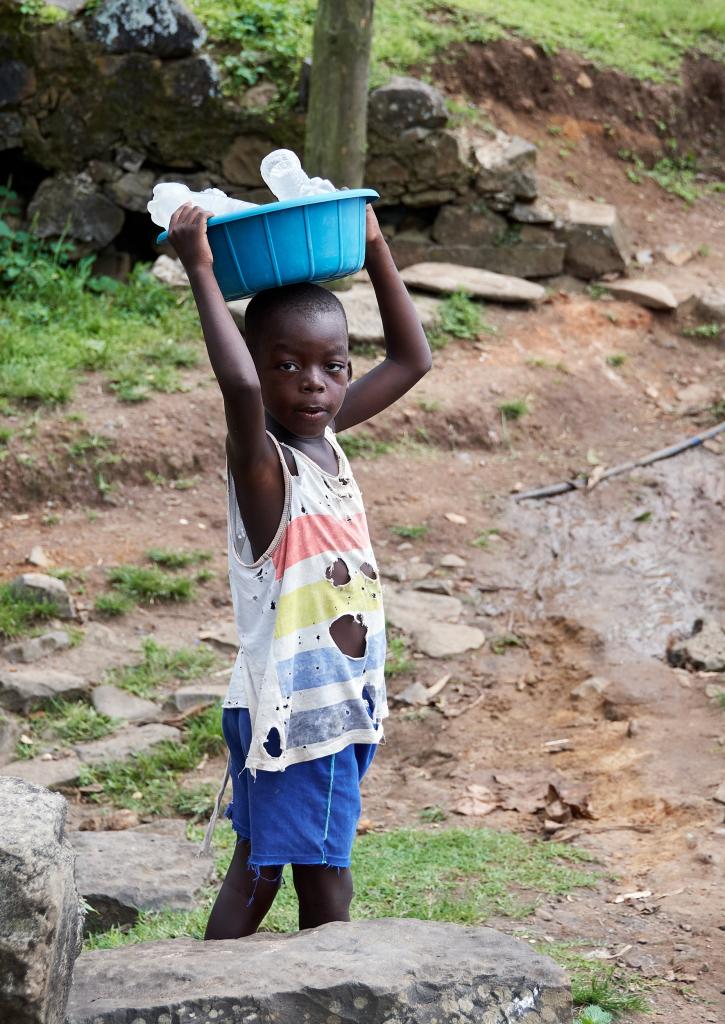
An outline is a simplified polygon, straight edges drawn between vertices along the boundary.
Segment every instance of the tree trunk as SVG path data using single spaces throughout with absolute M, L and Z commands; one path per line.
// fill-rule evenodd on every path
M 306 126 L 304 167 L 308 174 L 329 178 L 336 187 L 358 188 L 363 184 L 366 143 L 369 58 L 371 46 L 374 0 L 319 0 L 314 31 L 309 103 Z

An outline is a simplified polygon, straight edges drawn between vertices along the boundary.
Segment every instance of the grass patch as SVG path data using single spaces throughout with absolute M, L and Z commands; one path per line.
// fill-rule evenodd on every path
M 519 836 L 482 829 L 450 829 L 426 832 L 408 829 L 383 833 L 371 833 L 358 837 L 351 857 L 356 886 L 351 916 L 356 919 L 396 917 L 451 921 L 467 924 L 483 923 L 495 913 L 519 919 L 530 913 L 538 895 L 568 892 L 575 887 L 595 885 L 596 876 L 587 865 L 590 856 L 575 848 L 550 842 L 528 841 Z M 86 948 L 107 948 L 147 940 L 188 935 L 201 938 L 213 897 L 210 892 L 206 906 L 190 913 L 142 913 L 136 925 L 124 934 L 119 928 L 88 939 Z M 289 868 L 285 868 L 286 885 L 282 887 L 262 928 L 281 933 L 297 929 L 297 906 Z M 230 827 L 221 825 L 213 837 L 219 877 L 223 877 L 233 851 L 234 835 Z M 200 841 L 202 828 L 192 831 L 193 837 Z
M 408 657 L 408 650 L 402 637 L 396 636 L 389 636 L 387 642 L 387 650 L 385 666 L 385 673 L 386 677 L 390 678 L 412 672 L 413 667 L 413 663 Z
M 434 805 L 423 808 L 419 813 L 419 820 L 424 823 L 431 824 L 440 823 L 447 819 L 448 816 L 446 811 L 438 805 Z
M 498 407 L 501 414 L 506 421 L 515 421 L 521 419 L 530 412 L 530 408 L 526 399 L 518 399 L 500 403 Z
M 442 301 L 440 305 L 440 326 L 445 333 L 454 337 L 464 339 L 475 339 L 484 331 L 485 326 L 480 306 L 472 300 L 466 291 L 460 290 L 455 292 Z
M 57 604 L 51 601 L 39 600 L 35 598 L 17 596 L 12 592 L 9 584 L 0 584 L 0 637 L 7 639 L 13 639 L 28 633 L 41 621 L 56 617 L 58 610 Z
M 220 754 L 226 749 L 221 729 L 221 705 L 214 705 L 190 719 L 183 733 L 183 742 L 164 741 L 146 753 L 138 754 L 127 761 L 93 765 L 83 765 L 79 785 L 102 785 L 102 792 L 88 794 L 93 801 L 131 809 L 141 814 L 168 817 L 189 813 L 190 806 L 197 808 L 194 813 L 205 814 L 213 803 L 212 788 L 185 790 L 180 785 L 182 776 L 196 768 L 205 754 L 210 756 Z
M 168 549 L 152 548 L 146 554 L 147 559 L 157 565 L 173 570 L 184 568 L 211 560 L 212 555 L 210 551 L 196 550 L 185 552 Z
M 490 639 L 490 650 L 496 655 L 503 655 L 507 649 L 512 647 L 523 648 L 527 647 L 526 639 L 512 632 L 506 632 Z
M 718 706 L 721 710 L 725 711 L 725 689 L 720 689 L 715 696 L 715 700 Z
M 439 412 L 442 407 L 441 401 L 434 399 L 427 399 L 423 398 L 418 400 L 418 407 L 423 411 L 427 413 Z
M 643 982 L 634 971 L 586 959 L 577 949 L 574 943 L 541 943 L 536 945 L 537 951 L 549 956 L 566 969 L 571 976 L 573 1004 L 585 1008 L 575 1024 L 588 1024 L 587 1013 L 592 1024 L 598 1024 L 603 1019 L 595 1013 L 595 1009 L 617 1019 L 624 1014 L 645 1012 L 648 1007 L 642 995 Z
M 487 528 L 480 533 L 471 543 L 474 546 L 479 548 L 486 549 L 490 546 L 491 536 L 500 536 L 500 531 L 496 528 Z
M 348 458 L 362 457 L 367 458 L 376 458 L 392 451 L 393 447 L 391 443 L 376 439 L 369 433 L 362 430 L 353 434 L 344 434 L 336 438 Z
M 429 533 L 429 527 L 425 525 L 394 525 L 390 527 L 392 533 L 399 537 L 406 539 L 422 539 Z
M 195 596 L 194 581 L 189 577 L 178 576 L 164 572 L 157 567 L 144 567 L 128 565 L 122 565 L 109 570 L 108 578 L 112 588 L 118 593 L 138 603 L 151 604 L 156 602 L 187 601 Z
M 645 177 L 656 182 L 664 191 L 681 199 L 688 205 L 692 205 L 697 199 L 709 194 L 725 191 L 725 183 L 721 181 L 705 181 L 699 170 L 695 153 L 678 153 L 676 140 L 668 138 L 666 145 L 670 153 L 656 161 L 649 169 L 641 158 L 628 149 L 621 149 L 618 154 L 620 158 L 630 164 L 626 171 L 627 178 L 634 184 L 640 184 Z
M 610 366 L 616 368 L 622 367 L 625 363 L 627 358 L 626 354 L 622 353 L 615 353 L 607 356 L 605 362 Z
M 113 732 L 120 722 L 99 712 L 91 705 L 82 700 L 74 701 L 54 699 L 43 709 L 31 713 L 24 723 L 24 734 L 31 739 L 32 743 L 18 742 L 17 752 L 20 758 L 32 757 L 37 754 L 37 745 L 41 742 L 46 744 L 55 743 L 62 745 L 85 742 L 102 738 Z
M 159 686 L 174 679 L 186 681 L 201 677 L 212 668 L 216 661 L 215 653 L 208 646 L 183 647 L 173 650 L 160 644 L 152 638 L 146 638 L 142 644 L 142 662 L 114 670 L 109 674 L 108 681 L 121 688 L 141 697 L 151 696 Z
M 682 332 L 684 336 L 698 338 L 702 337 L 707 338 L 717 337 L 721 332 L 725 331 L 725 327 L 722 324 L 715 322 L 708 323 L 686 328 Z
M 117 617 L 128 613 L 135 606 L 135 602 L 130 598 L 120 593 L 110 593 L 97 596 L 94 603 L 94 610 L 101 615 L 108 617 Z

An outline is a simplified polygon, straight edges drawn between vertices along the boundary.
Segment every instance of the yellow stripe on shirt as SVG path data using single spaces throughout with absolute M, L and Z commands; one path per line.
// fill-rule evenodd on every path
M 353 614 L 374 611 L 382 608 L 379 582 L 371 580 L 362 573 L 356 573 L 350 582 L 336 587 L 326 578 L 298 588 L 282 596 L 279 602 L 276 621 L 275 637 L 280 638 L 316 623 L 322 623 L 346 614 Z

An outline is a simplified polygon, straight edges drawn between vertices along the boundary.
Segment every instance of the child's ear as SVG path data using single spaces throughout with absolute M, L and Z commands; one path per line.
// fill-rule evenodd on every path
M 348 384 L 351 383 L 353 370 L 352 369 L 352 364 L 350 360 L 348 360 L 347 367 L 347 376 Z

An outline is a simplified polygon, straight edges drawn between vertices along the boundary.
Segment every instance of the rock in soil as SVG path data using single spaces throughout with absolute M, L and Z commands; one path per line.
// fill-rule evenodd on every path
M 122 761 L 135 754 L 146 752 L 158 743 L 167 740 L 174 742 L 180 741 L 181 734 L 179 730 L 171 726 L 153 723 L 151 724 L 123 729 L 106 738 L 74 746 L 74 750 L 80 760 L 85 763 L 96 764 L 115 761 Z
M 62 788 L 75 783 L 78 779 L 82 764 L 74 754 L 56 760 L 37 757 L 32 759 L 16 761 L 7 764 L 0 768 L 0 775 L 13 777 L 24 780 L 30 783 L 50 789 Z
M 116 925 L 134 923 L 140 910 L 191 910 L 198 904 L 197 891 L 211 881 L 215 869 L 212 858 L 198 858 L 196 845 L 182 838 L 132 831 L 85 831 L 71 833 L 70 838 L 76 853 L 76 876 L 79 891 L 95 911 L 86 918 L 86 930 L 101 931 Z
M 456 624 L 432 621 L 419 626 L 412 632 L 415 645 L 419 651 L 431 658 L 446 658 L 455 656 L 481 647 L 485 641 L 485 635 L 480 629 L 463 624 Z
M 615 206 L 580 200 L 570 200 L 567 205 L 566 222 L 563 233 L 566 243 L 565 267 L 568 273 L 587 279 L 613 272 L 620 272 L 625 269 L 627 246 L 625 235 Z
M 444 1021 L 502 1023 L 526 1019 L 565 1024 L 571 1020 L 571 1000 L 567 976 L 561 968 L 520 941 L 487 928 L 428 921 L 384 919 L 333 923 L 291 935 L 258 934 L 244 939 L 209 943 L 185 938 L 83 953 L 76 966 L 67 1024 L 126 1024 L 133 1020 L 156 1021 L 161 1007 L 170 1020 L 222 1020 L 275 1020 L 276 1024 L 324 1024 L 334 1019 L 351 1024 L 430 1024 Z
M 93 705 L 97 711 L 110 717 L 132 723 L 140 721 L 149 721 L 158 717 L 160 713 L 159 707 L 152 701 L 140 698 L 110 684 L 97 686 L 93 691 L 91 698 Z
M 63 581 L 54 577 L 41 573 L 30 572 L 23 574 L 12 581 L 10 585 L 11 592 L 15 597 L 56 604 L 58 618 L 63 619 L 74 618 L 76 613 L 73 601 Z
M 673 692 L 679 688 L 677 674 L 671 669 L 654 659 L 647 660 L 643 659 L 614 666 L 604 666 L 608 684 L 604 691 L 604 714 L 607 719 L 613 721 L 626 721 L 632 718 L 637 709 L 647 707 L 652 714 L 656 714 L 658 709 L 665 707 Z
M 668 659 L 671 665 L 709 672 L 725 672 L 725 629 L 718 623 L 710 619 L 696 619 L 691 637 L 672 645 L 668 650 Z
M 64 799 L 41 788 L 16 779 L 0 777 L 0 803 L 3 813 L 3 825 L 0 831 L 0 952 L 0 1020 L 13 1024 L 60 1024 L 64 1019 L 74 962 L 81 949 L 83 919 L 74 877 L 74 853 L 65 835 L 66 803 Z
M 0 671 L 0 706 L 8 710 L 26 714 L 32 707 L 45 705 L 56 698 L 75 699 L 82 697 L 87 693 L 90 687 L 87 682 L 70 673 L 47 670 L 31 669 L 32 670 Z
M 229 685 L 225 682 L 196 683 L 177 689 L 173 694 L 169 695 L 166 706 L 178 712 L 183 712 L 195 706 L 208 706 L 224 699 Z
M 546 293 L 544 287 L 521 278 L 504 275 L 473 267 L 460 266 L 448 263 L 421 263 L 405 268 L 401 275 L 408 287 L 449 294 L 463 289 L 473 297 L 503 303 L 538 303 L 543 301 Z
M 390 587 L 386 592 L 386 616 L 391 625 L 398 629 L 411 633 L 426 621 L 457 621 L 462 610 L 462 602 L 454 597 L 407 590 L 394 590 Z
M 10 644 L 5 647 L 2 652 L 5 659 L 12 663 L 32 663 L 60 650 L 67 649 L 71 644 L 70 635 L 64 630 L 54 630 L 47 633 Z
M 20 725 L 18 720 L 12 716 L 0 712 L 0 766 L 14 759 L 16 742 L 20 734 Z
M 664 311 L 675 311 L 678 306 L 677 299 L 666 285 L 656 281 L 640 279 L 620 281 L 605 284 L 607 288 L 615 297 L 631 301 L 650 309 Z

